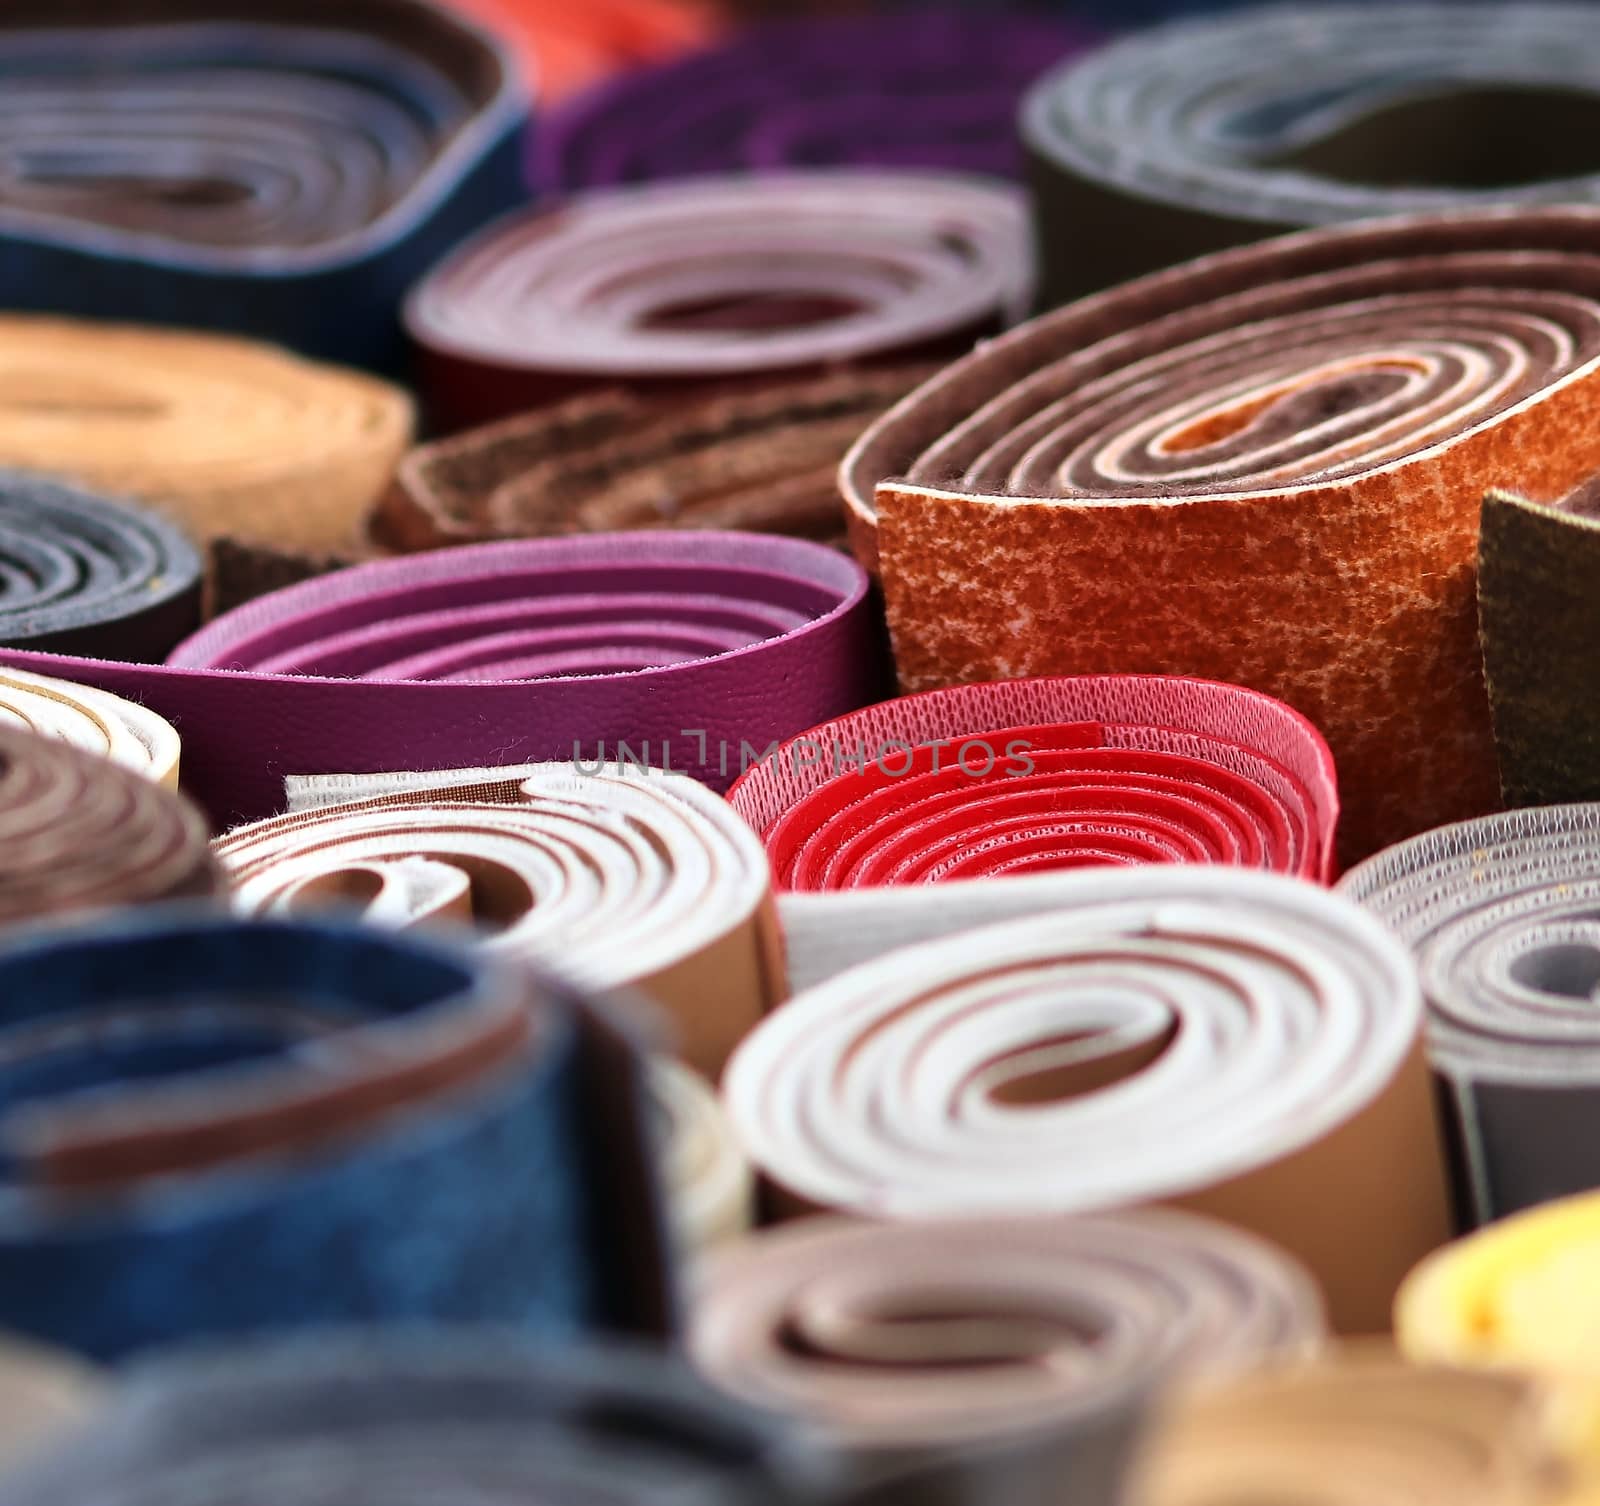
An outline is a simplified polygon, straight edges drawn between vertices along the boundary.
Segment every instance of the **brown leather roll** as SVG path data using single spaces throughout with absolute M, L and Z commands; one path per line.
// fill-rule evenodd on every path
M 1476 630 L 1474 575 L 1480 498 L 1489 487 L 1515 485 L 1537 499 L 1558 497 L 1600 470 L 1600 211 L 1573 209 L 1423 217 L 1312 232 L 1218 255 L 1073 304 L 998 338 L 933 378 L 871 427 L 847 456 L 841 476 L 859 554 L 880 569 L 901 682 L 907 690 L 1031 674 L 1177 672 L 1242 683 L 1286 700 L 1324 731 L 1340 768 L 1346 862 L 1424 828 L 1491 810 L 1499 795 Z
M 102 908 L 218 895 L 225 886 L 221 870 L 211 856 L 204 818 L 187 799 L 106 757 L 28 732 L 0 729 L 0 926 Z
M 619 389 L 594 394 L 415 448 L 402 462 L 394 482 L 372 517 L 370 530 L 380 544 L 406 551 L 503 538 L 658 526 L 755 529 L 827 540 L 843 539 L 845 526 L 835 478 L 839 461 L 864 426 L 934 370 L 918 365 L 837 373 L 752 393 L 734 392 L 693 402 L 673 403 L 634 397 Z

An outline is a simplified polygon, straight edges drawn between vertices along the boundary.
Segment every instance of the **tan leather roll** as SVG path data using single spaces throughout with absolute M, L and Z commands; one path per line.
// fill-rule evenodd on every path
M 1422 1001 L 1411 960 L 1391 934 L 1347 900 L 1295 880 L 1226 868 L 1150 867 L 1053 875 L 1055 906 L 1002 924 L 970 928 L 982 907 L 961 891 L 1004 891 L 1026 879 L 926 887 L 913 895 L 936 939 L 890 951 L 804 991 L 766 1019 L 734 1054 L 722 1087 L 740 1137 L 783 1208 L 830 1208 L 899 1219 L 1087 1212 L 1156 1203 L 1214 1215 L 1271 1240 L 1302 1260 L 1325 1287 L 1334 1327 L 1349 1334 L 1386 1330 L 1394 1291 L 1414 1261 L 1449 1237 L 1446 1190 L 1422 1036 Z M 872 895 L 837 897 L 844 908 Z
M 23 729 L 101 755 L 170 789 L 177 789 L 181 752 L 180 736 L 168 721 L 136 703 L 93 688 L 0 666 L 0 727 Z
M 224 880 L 210 852 L 204 817 L 186 798 L 98 753 L 85 752 L 62 741 L 0 725 L 0 926 L 110 907 L 203 897 L 220 893 Z
M 752 1220 L 755 1178 L 709 1082 L 694 1070 L 670 1058 L 658 1057 L 651 1064 L 650 1084 L 661 1134 L 663 1175 L 667 1186 L 668 1215 L 678 1234 L 680 1248 L 690 1259 L 747 1231 Z
M 670 1015 L 682 1057 L 706 1072 L 718 1071 L 735 1044 L 785 992 L 765 855 L 758 840 L 721 799 L 687 777 L 607 765 L 599 774 L 578 773 L 570 763 L 381 776 L 332 776 L 291 781 L 291 813 L 238 828 L 217 841 L 217 854 L 233 878 L 235 906 L 244 913 L 295 913 L 332 905 L 359 906 L 374 923 L 403 927 L 438 922 L 478 925 L 491 950 L 558 964 L 565 974 L 588 988 L 637 987 Z
M 1289 1502 L 1338 1506 L 1550 1506 L 1564 1494 L 1563 1470 L 1543 1446 L 1538 1392 L 1512 1377 L 1405 1364 L 1385 1349 L 1362 1346 L 1319 1362 L 1275 1366 L 1222 1387 L 1196 1391 L 1174 1406 L 1150 1440 L 1129 1496 L 1129 1506 L 1236 1506 L 1243 1502 Z
M 300 359 L 270 345 L 213 335 L 10 314 L 0 319 L 0 464 L 70 476 L 114 493 L 137 498 L 178 521 L 200 542 L 222 534 L 310 552 L 336 549 L 353 540 L 411 438 L 414 408 L 402 390 L 369 376 Z
M 51 1439 L 53 1435 L 87 1416 L 100 1402 L 106 1390 L 101 1372 L 78 1357 L 17 1339 L 5 1338 L 0 1339 L 0 1470 L 7 1470 Z

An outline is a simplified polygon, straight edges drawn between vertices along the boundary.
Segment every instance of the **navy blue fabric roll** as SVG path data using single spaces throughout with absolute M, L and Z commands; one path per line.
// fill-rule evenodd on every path
M 338 924 L 237 921 L 151 910 L 143 918 L 55 932 L 0 951 L 0 1324 L 107 1361 L 175 1339 L 283 1327 L 391 1319 L 505 1322 L 562 1338 L 597 1328 L 664 1334 L 674 1321 L 636 1052 L 605 1010 L 523 972 L 503 972 L 469 952 Z
M 404 357 L 396 312 L 406 289 L 458 240 L 525 197 L 520 163 L 529 99 L 513 54 L 472 23 L 424 0 L 13 0 L 0 14 L 0 299 L 5 308 L 208 328 L 261 336 L 317 356 L 392 371 Z

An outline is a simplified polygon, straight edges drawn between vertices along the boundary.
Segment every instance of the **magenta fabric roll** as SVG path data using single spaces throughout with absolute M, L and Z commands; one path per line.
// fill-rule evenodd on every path
M 725 788 L 769 744 L 874 699 L 882 687 L 882 653 L 861 568 L 831 548 L 801 540 L 749 534 L 641 532 L 512 542 L 452 549 L 358 566 L 271 594 L 220 617 L 183 643 L 160 666 L 6 650 L 0 663 L 102 688 L 144 703 L 176 724 L 183 738 L 183 784 L 221 827 L 281 810 L 284 775 L 474 767 L 547 760 L 647 761 Z
M 707 173 L 834 165 L 940 169 L 1019 177 L 1023 168 L 1015 121 L 1021 95 L 1034 79 L 1095 36 L 1087 27 L 1054 18 L 986 7 L 980 11 L 940 10 L 788 21 L 750 28 L 727 44 L 674 63 L 630 73 L 588 92 L 541 120 L 529 170 L 538 190 L 559 192 Z

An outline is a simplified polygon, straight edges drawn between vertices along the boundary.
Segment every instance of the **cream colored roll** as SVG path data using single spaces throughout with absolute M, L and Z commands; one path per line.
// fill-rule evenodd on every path
M 737 1143 L 714 1091 L 698 1073 L 671 1058 L 656 1058 L 650 1074 L 651 1094 L 659 1117 L 663 1146 L 662 1163 L 668 1188 L 669 1213 L 683 1249 L 692 1256 L 745 1232 L 751 1224 L 754 1194 L 754 1174 Z
M 1274 1366 L 1221 1387 L 1194 1391 L 1175 1404 L 1149 1439 L 1129 1496 L 1129 1506 L 1289 1506 L 1552 1506 L 1564 1489 L 1564 1472 L 1543 1444 L 1537 1391 L 1511 1377 L 1405 1364 L 1385 1349 L 1358 1347 L 1321 1361 Z
M 0 725 L 22 729 L 104 756 L 167 787 L 177 789 L 181 748 L 178 733 L 168 721 L 138 704 L 100 690 L 7 667 L 0 667 Z
M 482 927 L 488 948 L 555 966 L 581 985 L 600 989 L 635 985 L 671 1015 L 683 1059 L 704 1071 L 717 1072 L 738 1040 L 783 996 L 783 973 L 765 854 L 758 839 L 719 797 L 688 777 L 609 766 L 593 775 L 556 763 L 426 774 L 299 779 L 290 784 L 291 813 L 235 829 L 215 846 L 235 885 L 235 908 L 246 914 L 298 913 L 332 905 L 360 907 L 372 922 L 397 927 L 452 921 Z M 317 806 L 332 796 L 346 803 Z
M 722 1086 L 732 1119 L 751 1157 L 789 1203 L 896 1218 L 1089 1212 L 1157 1202 L 1215 1215 L 1272 1240 L 1303 1260 L 1325 1287 L 1335 1328 L 1354 1333 L 1387 1330 L 1393 1294 L 1412 1263 L 1448 1238 L 1445 1184 L 1422 1038 L 1422 1003 L 1412 962 L 1395 939 L 1351 902 L 1299 881 L 1234 869 L 1158 866 L 1057 875 L 1054 908 L 1001 924 L 963 931 L 967 885 L 930 886 L 917 896 L 944 938 L 887 952 L 801 993 L 764 1021 L 733 1056 Z
M 102 1373 L 77 1357 L 17 1339 L 0 1338 L 0 1471 L 10 1468 L 57 1432 L 88 1414 L 102 1398 L 104 1389 Z

